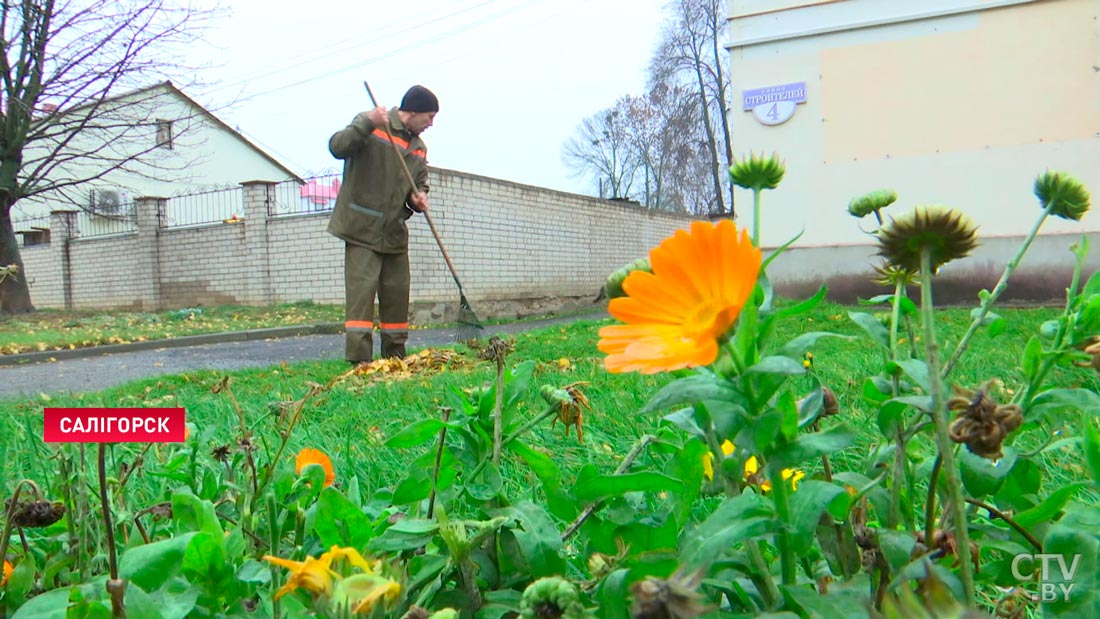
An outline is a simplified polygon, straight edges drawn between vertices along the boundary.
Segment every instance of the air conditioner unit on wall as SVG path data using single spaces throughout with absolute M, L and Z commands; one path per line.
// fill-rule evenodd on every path
M 120 213 L 122 202 L 121 192 L 117 189 L 113 188 L 97 188 L 89 191 L 89 209 L 94 214 L 111 215 L 115 215 Z

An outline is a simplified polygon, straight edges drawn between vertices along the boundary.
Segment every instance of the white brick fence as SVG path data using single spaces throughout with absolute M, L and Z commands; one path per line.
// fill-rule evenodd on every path
M 267 181 L 242 182 L 242 221 L 175 228 L 161 227 L 169 199 L 150 197 L 137 199 L 135 232 L 80 239 L 75 212 L 52 212 L 50 243 L 22 248 L 22 254 L 34 304 L 38 307 L 163 309 L 216 304 L 257 305 L 308 300 L 320 303 L 343 303 L 343 243 L 325 231 L 331 211 L 270 216 L 276 185 Z M 677 229 L 689 227 L 691 218 L 624 204 L 441 169 L 431 169 L 432 218 L 457 269 L 464 290 L 481 318 L 532 311 L 560 309 L 570 301 L 592 300 L 609 272 L 642 255 Z M 444 308 L 451 313 L 457 307 L 458 290 L 423 217 L 409 219 L 412 299 L 420 321 L 442 318 Z

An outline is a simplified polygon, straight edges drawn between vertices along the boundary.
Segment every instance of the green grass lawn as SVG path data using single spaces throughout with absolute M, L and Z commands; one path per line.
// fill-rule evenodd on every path
M 232 399 L 236 399 L 261 443 L 261 453 L 277 444 L 275 425 L 280 403 L 301 398 L 310 383 L 325 383 L 348 368 L 337 361 L 279 365 L 275 359 L 271 367 L 229 373 L 204 371 L 146 380 L 84 396 L 0 402 L 0 451 L 9 455 L 0 462 L 0 474 L 8 480 L 26 477 L 45 482 L 54 473 L 48 456 L 53 447 L 40 443 L 42 406 L 183 406 L 207 454 L 234 439 L 238 422 Z M 466 366 L 396 381 L 371 383 L 356 377 L 313 399 L 289 444 L 290 454 L 307 445 L 327 451 L 334 459 L 340 485 L 355 475 L 364 490 L 394 485 L 402 476 L 410 460 L 420 454 L 392 449 L 382 443 L 412 421 L 440 414 L 439 407 L 449 405 L 455 392 L 490 384 L 495 368 L 461 344 L 454 347 L 463 353 Z M 584 444 L 578 443 L 575 433 L 566 438 L 560 425 L 536 429 L 537 442 L 569 472 L 590 461 L 609 471 L 640 436 L 658 428 L 661 415 L 637 413 L 656 390 L 671 380 L 669 375 L 610 374 L 602 368 L 603 354 L 596 349 L 598 328 L 612 321 L 581 320 L 567 326 L 542 329 L 518 335 L 508 365 L 531 360 L 537 364 L 529 392 L 516 413 L 528 417 L 545 406 L 536 391 L 541 384 L 559 386 L 581 381 L 593 407 L 585 415 Z M 834 465 L 844 470 L 859 459 L 867 448 L 881 438 L 861 393 L 864 380 L 882 366 L 882 355 L 865 336 L 853 341 L 825 338 L 814 350 L 814 373 L 839 396 L 841 419 L 860 432 L 860 444 L 834 456 Z M 1010 390 L 1022 383 L 1019 358 L 1025 344 L 1042 322 L 1057 315 L 1057 308 L 999 310 L 1009 323 L 1006 332 L 995 338 L 980 333 L 948 382 L 972 388 L 989 379 L 1001 379 Z M 824 303 L 806 317 L 782 323 L 775 341 L 780 342 L 807 331 L 827 331 L 860 336 L 864 333 L 848 319 L 847 312 L 868 310 Z M 969 323 L 969 309 L 948 309 L 939 312 L 939 335 L 948 353 Z M 1074 480 L 1083 472 L 1076 448 L 1047 452 L 1059 465 L 1048 469 L 1053 479 Z M 1090 369 L 1057 372 L 1052 378 L 1060 385 L 1098 387 L 1097 377 Z M 1039 446 L 1057 427 L 1025 431 L 1021 446 Z M 125 460 L 135 446 L 120 445 L 114 449 L 116 457 Z M 229 376 L 232 395 L 214 389 L 225 376 Z M 514 470 L 513 483 L 529 483 L 526 472 Z
M 193 335 L 264 328 L 292 326 L 344 321 L 344 306 L 300 302 L 296 303 L 259 307 L 232 306 L 198 307 L 156 312 L 111 311 L 99 310 L 74 311 L 42 310 L 27 315 L 0 315 L 0 354 L 80 348 L 108 344 L 118 344 Z

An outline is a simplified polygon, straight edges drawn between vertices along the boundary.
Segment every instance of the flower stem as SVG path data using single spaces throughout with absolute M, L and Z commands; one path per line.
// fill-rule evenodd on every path
M 783 585 L 790 586 L 796 584 L 797 576 L 797 568 L 796 557 L 790 533 L 791 523 L 791 516 L 788 502 L 789 496 L 787 485 L 787 480 L 783 479 L 782 469 L 778 467 L 770 467 L 769 477 L 772 487 L 773 499 L 780 524 L 780 529 L 777 535 L 777 544 L 780 555 L 780 563 Z
M 895 435 L 895 446 L 893 480 L 890 496 L 891 498 L 890 511 L 887 518 L 887 524 L 890 529 L 896 529 L 901 517 L 901 488 L 906 476 L 905 466 L 906 458 L 903 417 L 899 417 Z M 904 282 L 899 280 L 895 284 L 890 327 L 890 356 L 892 361 L 898 362 L 898 331 L 901 318 L 900 313 L 901 303 L 900 299 L 906 294 Z M 892 378 L 893 397 L 897 397 L 899 393 L 899 382 L 896 376 Z
M 647 434 L 642 436 L 616 469 L 614 474 L 619 475 L 625 472 L 633 463 L 649 444 L 657 440 L 657 436 Z M 601 507 L 604 503 L 604 499 L 600 499 L 588 505 L 566 529 L 560 536 L 563 541 L 572 536 L 595 511 Z
M 967 348 L 971 339 L 980 326 L 993 305 L 1006 288 L 1009 279 L 1032 242 L 1037 235 L 1041 226 L 1054 207 L 1054 203 L 1050 202 L 1046 206 L 1012 259 L 1007 264 L 1000 279 L 994 289 L 981 305 L 978 314 L 971 323 L 943 369 L 942 375 L 945 379 Z
M 753 191 L 754 206 L 753 227 L 753 235 L 752 237 L 753 245 L 759 248 L 760 246 L 760 213 L 761 199 L 760 201 L 761 191 L 759 188 L 754 188 Z
M 433 515 L 436 498 L 437 488 L 442 456 L 445 445 L 447 426 L 451 409 L 450 407 L 442 407 L 443 426 L 440 430 L 438 441 L 437 451 L 435 459 L 432 480 L 432 486 L 427 513 L 427 518 L 431 519 Z
M 497 368 L 496 379 L 495 408 L 493 417 L 494 423 L 494 439 L 492 457 L 493 464 L 499 466 L 503 444 L 503 383 L 504 361 L 503 357 L 498 357 L 496 361 Z
M 110 596 L 113 616 L 119 619 L 125 619 L 126 615 L 124 602 L 126 583 L 118 578 L 117 552 L 111 514 L 111 506 L 108 499 L 107 489 L 105 456 L 106 444 L 101 442 L 98 446 L 98 478 L 102 513 L 105 529 L 106 541 L 108 548 L 108 564 L 110 577 L 106 583 L 106 588 Z
M 926 246 L 921 253 L 921 314 L 925 339 L 926 357 L 932 400 L 932 415 L 935 426 L 936 441 L 947 485 L 946 492 L 950 500 L 957 545 L 957 554 L 960 564 L 959 570 L 967 604 L 973 606 L 975 596 L 966 508 L 954 454 L 954 445 L 949 435 L 943 380 L 939 367 L 932 292 L 933 276 L 931 249 Z
M 507 445 L 529 430 L 543 421 L 547 418 L 553 416 L 558 410 L 558 405 L 554 404 L 549 406 L 541 413 L 528 421 L 505 437 L 501 442 L 502 447 Z M 467 477 L 467 479 L 474 479 L 484 468 L 489 460 L 482 460 Z

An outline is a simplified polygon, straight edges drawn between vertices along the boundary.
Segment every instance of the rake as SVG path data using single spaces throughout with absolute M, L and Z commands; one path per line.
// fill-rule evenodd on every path
M 460 294 L 460 307 L 457 322 L 477 330 L 484 330 L 484 326 L 473 310 L 465 294 L 455 268 L 444 245 L 431 217 L 427 211 L 423 211 L 422 214 L 425 218 L 438 245 L 445 261 L 453 277 Z M 383 126 L 395 153 L 408 180 L 413 188 L 417 186 L 400 150 L 394 141 L 387 122 Z M 364 79 L 364 85 L 373 105 L 379 107 L 368 83 Z M 474 339 L 460 332 L 458 339 Z

